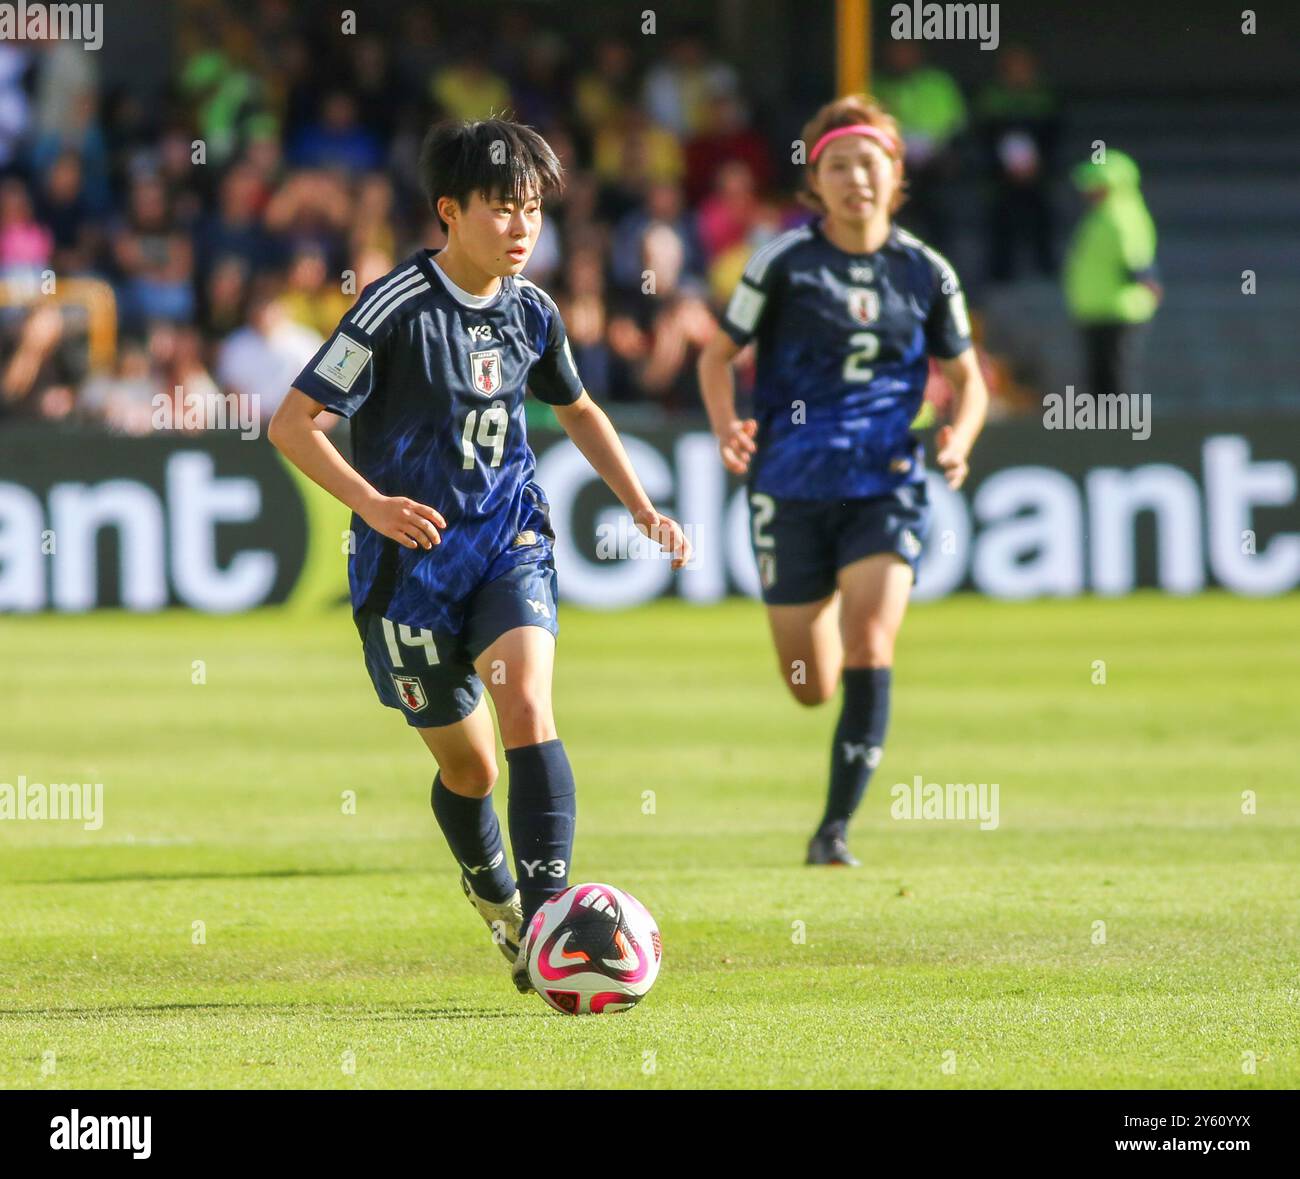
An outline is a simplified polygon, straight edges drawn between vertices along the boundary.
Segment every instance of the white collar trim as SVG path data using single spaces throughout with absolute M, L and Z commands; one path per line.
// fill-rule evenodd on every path
M 498 291 L 490 295 L 484 296 L 476 296 L 466 291 L 453 282 L 437 262 L 435 255 L 429 258 L 430 265 L 442 282 L 450 295 L 458 302 L 467 307 L 478 309 L 484 308 L 495 302 L 501 295 L 506 279 L 500 278 Z

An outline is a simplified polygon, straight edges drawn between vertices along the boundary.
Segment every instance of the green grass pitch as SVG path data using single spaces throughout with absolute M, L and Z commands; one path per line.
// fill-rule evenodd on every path
M 375 703 L 348 615 L 38 617 L 0 620 L 0 780 L 104 782 L 104 827 L 93 833 L 72 822 L 0 821 L 0 1085 L 7 1087 L 1143 1087 L 1274 1088 L 1300 1085 L 1297 955 L 1300 896 L 1295 704 L 1300 615 L 1294 598 L 1255 602 L 1215 595 L 1013 604 L 966 598 L 914 607 L 899 649 L 891 738 L 854 831 L 860 871 L 803 868 L 804 841 L 820 807 L 833 706 L 805 711 L 782 692 L 759 606 L 742 600 L 709 609 L 668 602 L 620 615 L 563 610 L 556 694 L 558 719 L 580 783 L 574 879 L 616 882 L 647 903 L 663 928 L 666 963 L 654 992 L 630 1014 L 570 1020 L 513 991 L 505 964 L 462 895 L 427 804 L 433 763 L 398 715 Z M 999 783 L 1000 825 L 891 819 L 891 786 L 923 780 Z

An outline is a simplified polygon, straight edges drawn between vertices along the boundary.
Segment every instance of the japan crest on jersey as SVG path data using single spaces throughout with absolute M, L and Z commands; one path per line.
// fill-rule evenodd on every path
M 860 323 L 870 324 L 878 318 L 880 311 L 880 299 L 878 293 L 871 288 L 853 287 L 848 289 L 848 308 L 851 316 Z
M 502 382 L 501 371 L 501 359 L 499 350 L 473 351 L 469 355 L 473 384 L 476 391 L 485 396 L 490 396 L 500 390 Z
M 417 712 L 427 707 L 428 701 L 420 680 L 414 676 L 404 676 L 391 673 L 390 674 L 403 704 L 407 709 Z

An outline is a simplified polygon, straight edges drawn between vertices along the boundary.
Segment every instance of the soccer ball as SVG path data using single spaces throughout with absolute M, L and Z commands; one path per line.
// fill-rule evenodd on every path
M 525 933 L 522 947 L 532 985 L 550 1006 L 566 1014 L 600 1014 L 628 1010 L 649 992 L 658 974 L 662 952 L 660 933 L 652 915 L 631 895 L 604 883 L 588 883 L 572 886 L 548 900 L 532 918 Z

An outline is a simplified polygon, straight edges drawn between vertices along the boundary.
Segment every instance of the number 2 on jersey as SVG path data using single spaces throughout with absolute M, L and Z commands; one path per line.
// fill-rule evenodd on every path
M 461 438 L 463 458 L 462 470 L 472 470 L 476 464 L 475 444 L 491 448 L 492 452 L 488 465 L 493 468 L 499 467 L 502 462 L 509 419 L 507 410 L 501 405 L 495 405 L 481 411 L 471 410 L 466 419 Z
M 873 370 L 868 364 L 877 357 L 880 347 L 880 340 L 874 332 L 854 332 L 849 338 L 850 345 L 855 349 L 845 359 L 842 376 L 843 380 L 856 382 L 869 381 L 873 375 Z

